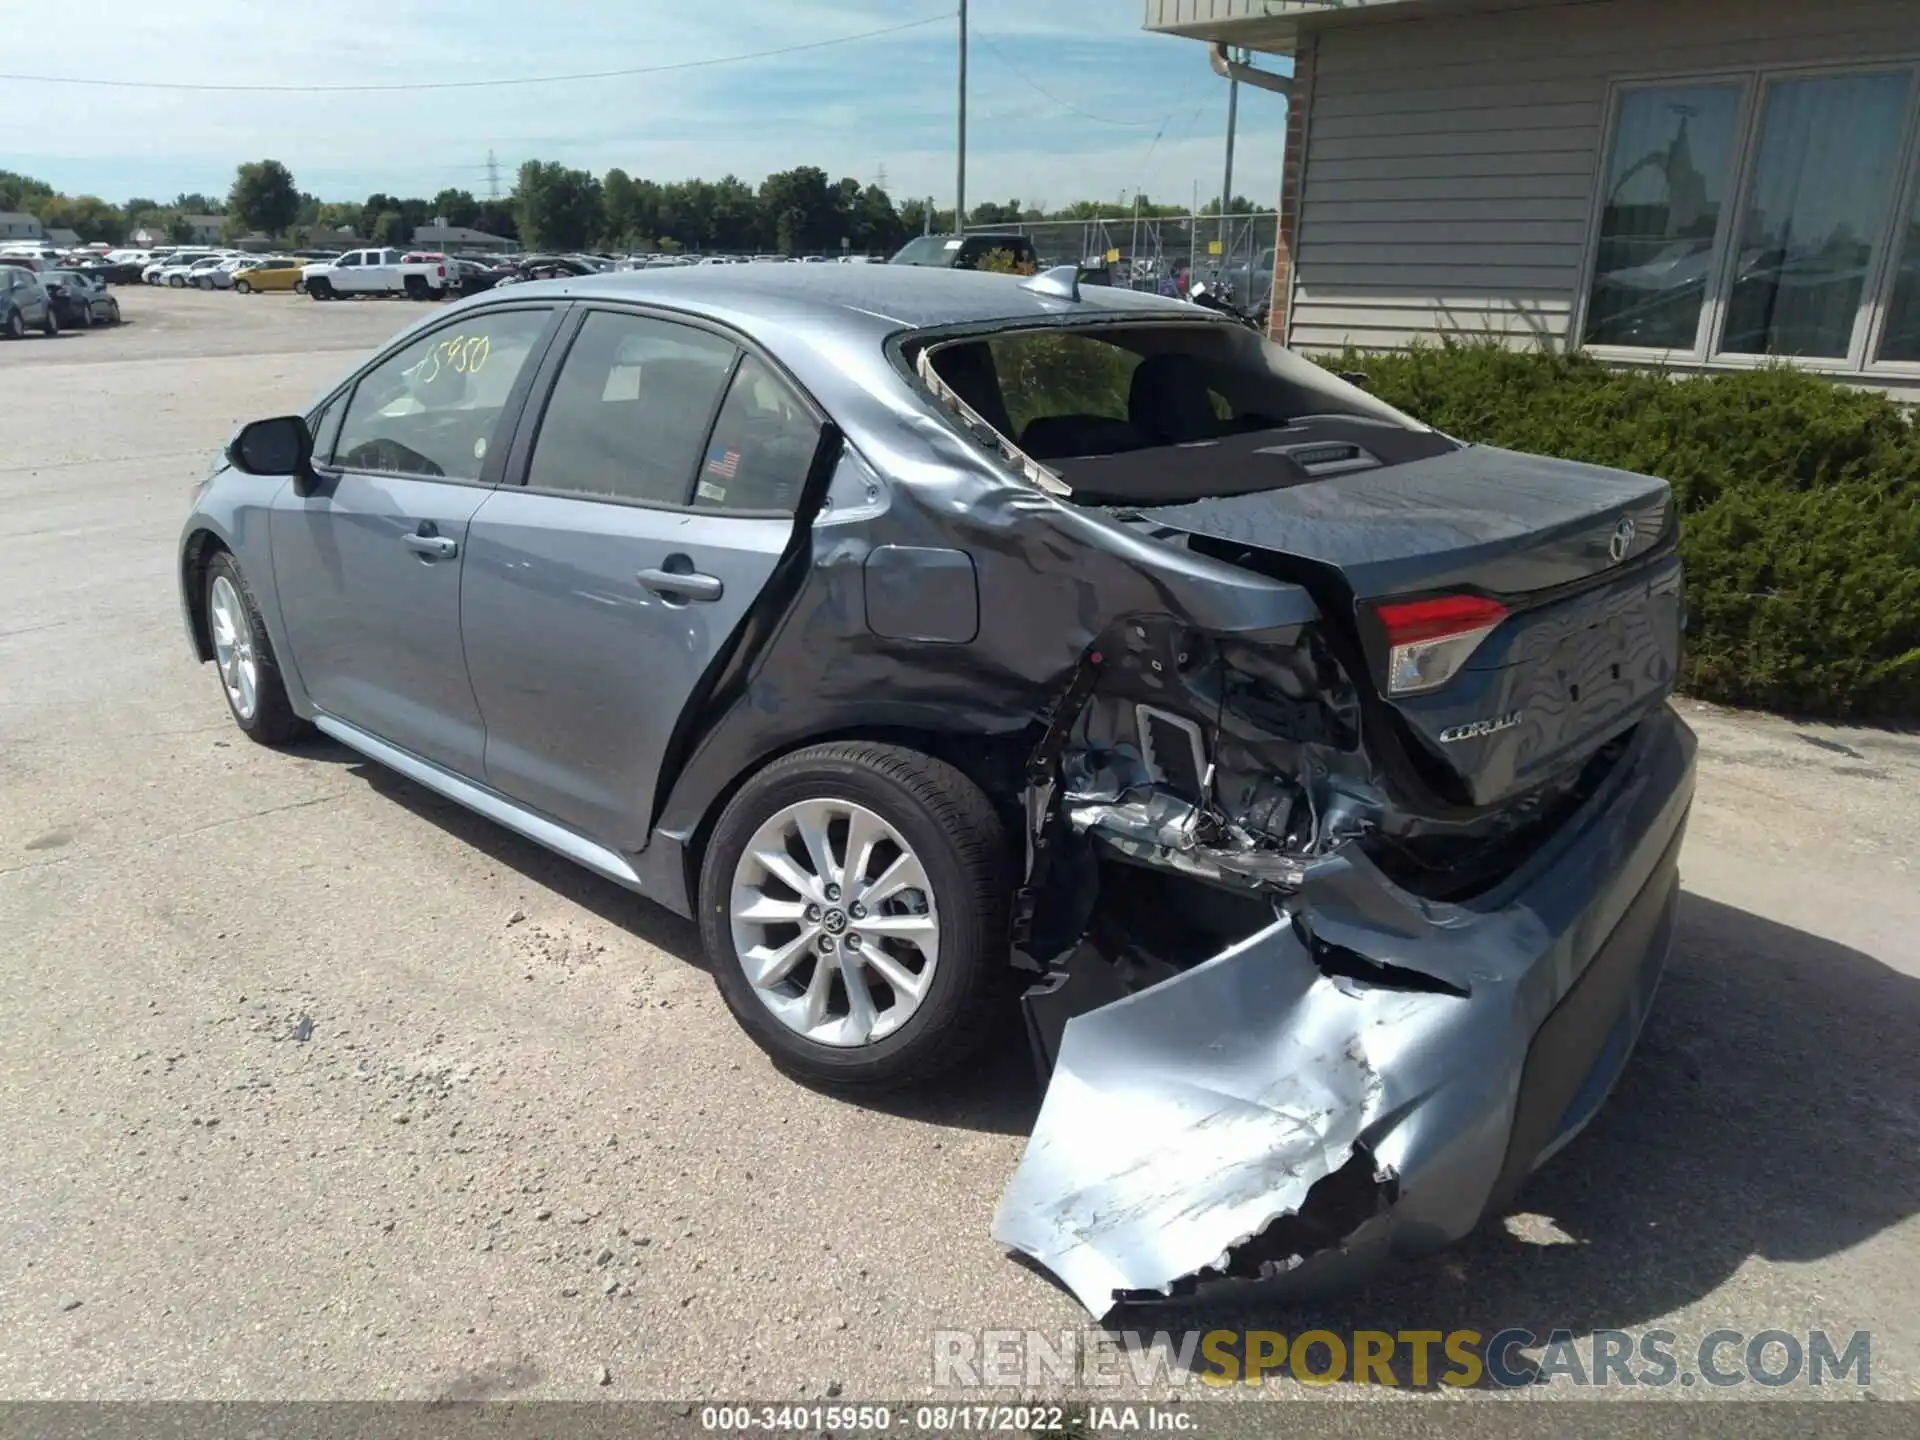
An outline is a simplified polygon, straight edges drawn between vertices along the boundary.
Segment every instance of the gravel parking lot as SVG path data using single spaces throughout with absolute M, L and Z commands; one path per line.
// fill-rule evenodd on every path
M 190 486 L 239 420 L 294 409 L 425 306 L 126 288 L 126 326 L 0 346 L 0 890 L 0 1396 L 25 1397 L 916 1397 L 928 1393 L 932 1330 L 1079 1329 L 1079 1307 L 988 1240 L 988 1222 L 1039 1102 L 1020 1038 L 942 1092 L 874 1108 L 808 1092 L 771 1071 L 713 994 L 690 926 L 322 741 L 283 755 L 249 745 L 230 724 L 213 674 L 190 661 L 176 606 L 173 547 Z M 1920 1396 L 1920 844 L 1920 741 L 1681 706 L 1704 741 L 1677 955 L 1638 1058 L 1597 1124 L 1463 1248 L 1332 1303 L 1286 1306 L 1246 1298 L 1122 1317 L 1153 1328 L 1628 1329 L 1872 1332 L 1872 1393 Z

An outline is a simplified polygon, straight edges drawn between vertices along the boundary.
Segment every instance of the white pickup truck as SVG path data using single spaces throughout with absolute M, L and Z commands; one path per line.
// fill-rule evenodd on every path
M 443 261 L 403 262 L 403 252 L 392 247 L 350 251 L 331 261 L 303 266 L 301 286 L 313 299 L 323 300 L 362 295 L 404 295 L 413 299 L 439 299 L 458 292 L 458 281 L 449 275 L 449 266 Z

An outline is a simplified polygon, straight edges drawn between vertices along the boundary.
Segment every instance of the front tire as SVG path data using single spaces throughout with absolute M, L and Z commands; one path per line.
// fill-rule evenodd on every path
M 325 301 L 334 298 L 334 292 L 330 282 L 324 277 L 316 277 L 307 283 L 307 291 L 315 301 Z
M 877 743 L 843 742 L 807 748 L 779 760 L 749 779 L 723 811 L 706 848 L 700 882 L 701 935 L 719 988 L 734 1017 L 779 1067 L 808 1082 L 879 1089 L 923 1083 L 972 1055 L 1006 1011 L 1010 856 L 1000 820 L 984 794 L 954 767 L 913 750 Z
M 175 275 L 167 278 L 167 284 L 169 288 L 185 288 L 185 281 L 183 276 Z
M 4 324 L 4 332 L 7 338 L 17 341 L 25 337 L 26 327 L 23 314 L 16 308 L 9 313 Z
M 222 551 L 213 558 L 206 571 L 206 621 L 218 673 L 234 722 L 251 739 L 269 747 L 284 744 L 304 734 L 307 725 L 292 710 L 263 619 L 242 573 L 231 554 Z

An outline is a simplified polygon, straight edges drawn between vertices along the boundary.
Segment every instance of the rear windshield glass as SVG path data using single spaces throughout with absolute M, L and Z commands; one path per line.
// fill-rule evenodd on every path
M 1236 325 L 1184 325 L 1061 327 L 1003 332 L 941 345 L 930 358 L 934 372 L 958 399 L 1027 456 L 1066 482 L 1076 500 L 1104 504 L 1158 504 L 1284 487 L 1333 474 L 1407 462 L 1453 449 L 1453 443 L 1330 372 Z

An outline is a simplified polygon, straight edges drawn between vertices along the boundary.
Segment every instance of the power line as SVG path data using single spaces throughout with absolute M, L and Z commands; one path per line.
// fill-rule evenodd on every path
M 0 73 L 0 81 L 102 88 L 205 93 L 352 93 L 442 91 L 570 83 L 676 72 L 772 58 L 881 37 L 950 20 L 955 12 L 949 12 L 861 33 L 736 55 L 656 65 L 569 74 L 480 80 L 326 85 L 210 84 Z
M 1090 113 L 1070 103 L 1040 84 L 1019 67 L 996 45 L 984 35 L 975 33 L 974 39 L 985 45 L 1016 77 L 1060 107 L 1082 118 L 1104 124 L 1125 128 L 1146 128 L 1151 122 L 1115 119 Z

